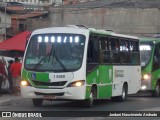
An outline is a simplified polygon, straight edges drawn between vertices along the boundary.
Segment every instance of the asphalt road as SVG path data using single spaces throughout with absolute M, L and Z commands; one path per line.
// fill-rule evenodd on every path
M 151 97 L 149 94 L 145 95 L 140 94 L 140 95 L 129 96 L 127 101 L 123 102 L 113 102 L 110 100 L 97 100 L 92 108 L 85 108 L 81 106 L 81 104 L 75 102 L 65 101 L 44 101 L 43 105 L 40 107 L 34 107 L 31 100 L 29 100 L 23 103 L 10 105 L 11 106 L 6 106 L 0 107 L 0 111 L 19 111 L 17 112 L 34 111 L 39 112 L 46 111 L 46 113 L 55 114 L 59 113 L 57 114 L 58 118 L 57 117 L 51 118 L 52 117 L 41 118 L 44 119 L 48 120 L 50 119 L 59 119 L 57 120 L 65 119 L 88 120 L 97 120 L 97 119 L 101 120 L 110 119 L 115 120 L 113 119 L 120 120 L 136 119 L 144 120 L 142 119 L 148 120 L 152 119 L 156 120 L 160 119 L 160 116 L 159 118 L 157 117 L 104 117 L 105 112 L 108 113 L 110 112 L 114 113 L 118 113 L 120 110 L 122 113 L 126 111 L 130 111 L 134 113 L 134 111 L 139 112 L 139 111 L 146 112 L 150 111 L 152 112 L 159 111 L 158 114 L 160 114 L 160 98 Z M 83 114 L 78 114 L 80 116 L 78 117 L 72 117 L 71 118 L 72 114 L 77 114 L 77 113 L 85 113 L 85 117 L 84 118 Z M 101 111 L 103 111 L 102 114 L 99 115 L 95 117 L 96 114 Z M 23 120 L 26 120 L 31 119 L 33 118 L 23 118 Z M 0 118 L 0 120 L 6 120 L 6 118 Z M 86 117 L 86 113 L 88 112 L 88 117 Z M 70 114 L 69 117 L 66 117 L 67 114 Z M 92 114 L 90 117 L 90 113 L 93 113 L 93 117 Z M 72 113 L 67 113 L 70 112 Z M 12 118 L 7 118 L 10 119 Z M 38 117 L 37 120 L 39 119 Z

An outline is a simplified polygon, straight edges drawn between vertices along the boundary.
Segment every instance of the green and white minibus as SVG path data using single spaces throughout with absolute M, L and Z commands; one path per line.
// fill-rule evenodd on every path
M 142 85 L 141 90 L 143 91 L 147 91 L 151 92 L 153 96 L 160 96 L 160 38 L 155 38 L 141 37 L 140 39 L 140 43 L 141 59 L 141 63 L 142 69 L 141 67 L 142 73 Z
M 33 105 L 38 106 L 42 105 L 43 100 L 74 100 L 83 101 L 87 107 L 92 106 L 95 99 L 105 99 L 112 98 L 113 100 L 117 100 L 122 101 L 126 100 L 128 94 L 132 94 L 136 93 L 140 90 L 141 86 L 141 70 L 140 59 L 139 42 L 139 38 L 133 36 L 129 36 L 115 33 L 110 31 L 101 30 L 97 30 L 92 28 L 87 28 L 82 26 L 70 25 L 71 26 L 61 27 L 46 28 L 33 31 L 29 39 L 26 49 L 23 62 L 22 68 L 21 93 L 23 97 L 28 98 L 32 98 Z

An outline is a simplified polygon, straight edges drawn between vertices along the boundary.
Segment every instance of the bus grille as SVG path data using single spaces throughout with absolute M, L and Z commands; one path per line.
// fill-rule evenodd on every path
M 67 81 L 55 82 L 47 83 L 49 82 L 43 82 L 37 81 L 33 81 L 33 83 L 37 86 L 64 86 L 65 85 Z
M 50 95 L 59 96 L 63 96 L 64 94 L 64 92 L 60 93 L 45 93 L 33 92 L 37 95 Z

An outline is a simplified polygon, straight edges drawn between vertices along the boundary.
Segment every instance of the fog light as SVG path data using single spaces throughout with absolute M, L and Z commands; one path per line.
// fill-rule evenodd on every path
M 144 84 L 141 88 L 143 90 L 145 90 L 147 88 Z

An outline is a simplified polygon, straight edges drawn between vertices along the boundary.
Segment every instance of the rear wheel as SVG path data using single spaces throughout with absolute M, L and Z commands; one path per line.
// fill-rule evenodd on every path
M 125 84 L 124 83 L 122 90 L 122 95 L 117 97 L 118 101 L 122 102 L 126 100 L 127 99 L 128 89 L 127 85 Z
M 32 99 L 33 105 L 36 106 L 41 106 L 43 102 L 43 99 Z

